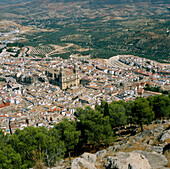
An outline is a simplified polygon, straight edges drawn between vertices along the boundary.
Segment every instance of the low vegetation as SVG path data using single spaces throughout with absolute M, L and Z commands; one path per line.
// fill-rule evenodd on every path
M 46 55 L 54 50 L 51 46 L 38 46 L 40 47 L 33 48 L 31 51 L 30 55 L 33 55 L 45 57 Z

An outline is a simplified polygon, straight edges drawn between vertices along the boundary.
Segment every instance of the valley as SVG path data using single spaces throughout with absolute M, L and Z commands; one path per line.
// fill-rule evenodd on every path
M 170 63 L 169 54 L 170 42 L 169 44 L 170 37 L 169 32 L 170 26 L 170 17 L 169 13 L 170 5 L 166 1 L 123 3 L 126 1 L 120 1 L 119 4 L 116 0 L 110 4 L 102 1 L 94 3 L 93 1 L 69 1 L 69 2 L 46 0 L 41 3 L 37 0 L 26 2 L 16 4 L 8 5 L 0 7 L 0 14 L 3 19 L 11 20 L 25 27 L 30 27 L 33 31 L 22 32 L 21 35 L 22 43 L 27 46 L 31 46 L 39 48 L 42 45 L 50 49 L 50 45 L 67 46 L 70 42 L 73 46 L 61 53 L 55 53 L 52 57 L 56 57 L 60 56 L 67 59 L 72 53 L 75 54 L 79 53 L 83 55 L 90 55 L 94 58 L 103 58 L 107 59 L 118 54 L 130 54 L 155 60 L 159 62 L 163 62 Z M 79 50 L 83 48 L 87 50 Z M 45 57 L 44 53 L 41 57 Z

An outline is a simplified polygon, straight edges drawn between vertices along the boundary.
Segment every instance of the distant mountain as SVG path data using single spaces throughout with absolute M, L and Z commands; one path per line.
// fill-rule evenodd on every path
M 15 4 L 28 2 L 33 0 L 0 0 L 0 5 L 8 5 Z
M 114 4 L 127 3 L 131 3 L 146 2 L 156 3 L 158 2 L 163 3 L 163 2 L 167 3 L 168 0 L 47 0 L 50 2 L 72 2 L 85 1 L 89 1 L 89 3 L 93 3 L 106 4 Z
M 167 3 L 167 0 L 0 0 L 0 5 L 6 5 L 17 4 L 21 3 L 30 2 L 34 3 L 41 2 L 41 4 L 46 3 L 62 2 L 63 3 L 73 2 L 77 2 L 81 1 L 84 2 L 86 1 L 92 4 L 100 5 L 111 4 L 133 3 L 141 2 L 145 2 L 158 3 L 158 2 L 163 3 Z
M 14 20 L 24 26 L 34 26 L 38 28 L 36 31 L 41 28 L 51 30 L 50 32 L 28 33 L 22 36 L 27 40 L 24 45 L 37 47 L 40 44 L 46 45 L 51 44 L 60 45 L 66 43 L 71 43 L 90 50 L 88 51 L 84 51 L 81 53 L 87 55 L 89 54 L 95 57 L 108 58 L 118 54 L 130 54 L 148 58 L 163 62 L 170 62 L 169 59 L 169 21 L 170 15 L 169 11 L 170 7 L 167 0 L 0 0 L 0 13 L 1 19 Z M 69 52 L 63 53 L 63 57 L 68 57 L 73 50 L 72 47 Z M 80 51 L 74 49 L 75 53 Z M 59 53 L 57 56 L 61 56 Z
M 54 2 L 61 2 L 65 3 L 70 2 L 77 2 L 81 1 L 85 2 L 86 1 L 90 3 L 96 3 L 96 5 L 99 4 L 116 4 L 133 3 L 144 2 L 159 3 L 157 2 L 163 3 L 167 3 L 168 0 L 45 0 L 42 2 L 42 0 L 41 1 L 42 4 L 44 1 L 47 2 L 51 3 Z M 17 1 L 31 1 L 31 0 L 15 0 Z M 41 0 L 32 0 L 33 2 L 39 1 Z M 16 1 L 14 0 L 12 0 L 14 1 Z M 0 0 L 1 1 L 3 0 Z

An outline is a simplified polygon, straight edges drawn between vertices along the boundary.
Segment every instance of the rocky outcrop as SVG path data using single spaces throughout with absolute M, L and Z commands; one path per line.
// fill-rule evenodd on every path
M 95 164 L 96 160 L 96 156 L 95 154 L 85 153 L 82 155 L 80 156 L 82 157 L 74 159 L 71 166 L 72 169 L 79 169 L 83 168 L 92 169 L 96 169 Z
M 117 152 L 119 153 L 116 153 L 114 157 L 110 156 L 107 157 L 106 162 L 104 165 L 105 168 L 108 169 L 151 169 L 150 165 L 147 159 L 142 154 L 136 153 L 130 152 L 132 153 Z
M 79 158 L 74 159 L 71 166 L 72 169 L 95 169 L 99 168 L 108 169 L 166 169 L 166 165 L 168 164 L 168 160 L 165 158 L 166 157 L 155 152 L 140 151 L 126 152 L 118 152 L 116 153 L 112 151 L 103 150 L 101 151 L 100 151 L 95 154 L 85 153 Z
M 100 159 L 105 158 L 103 157 L 107 154 L 107 150 L 103 149 L 105 150 L 98 151 L 96 154 L 96 157 Z
M 169 142 L 170 140 L 170 129 L 168 130 L 167 130 L 164 132 L 159 136 L 159 140 L 160 142 L 164 142 L 168 140 Z
M 169 135 L 170 130 L 169 129 L 170 121 L 166 120 L 163 124 L 161 120 L 158 124 L 155 123 L 148 127 L 148 129 L 144 131 L 133 136 L 122 137 L 119 141 L 115 142 L 113 146 L 111 146 L 106 149 L 98 151 L 94 154 L 86 153 L 82 154 L 79 158 L 74 159 L 72 162 L 71 167 L 66 165 L 62 167 L 57 169 L 67 168 L 78 169 L 131 169 L 168 169 L 167 166 L 170 166 L 170 163 L 168 163 L 168 159 L 170 162 L 170 146 L 169 141 L 170 137 Z
M 79 158 L 74 159 L 71 166 L 72 169 L 80 169 L 84 168 L 89 169 L 97 169 L 99 166 L 100 168 L 111 169 L 151 169 L 151 167 L 149 163 L 147 158 L 143 155 L 141 153 L 133 152 L 126 153 L 124 152 L 113 153 L 108 156 L 104 158 L 104 155 L 106 155 L 106 150 L 102 151 L 100 151 L 95 154 L 85 153 Z M 97 157 L 100 162 L 96 162 Z M 97 165 L 98 167 L 96 167 Z
M 81 155 L 81 158 L 84 159 L 89 162 L 95 163 L 96 161 L 96 155 L 95 154 L 85 153 Z
M 144 158 L 147 158 L 152 169 L 159 169 L 166 166 L 168 164 L 168 160 L 165 158 L 166 157 L 155 152 L 138 151 L 133 151 L 136 153 L 142 154 L 142 155 L 146 157 Z

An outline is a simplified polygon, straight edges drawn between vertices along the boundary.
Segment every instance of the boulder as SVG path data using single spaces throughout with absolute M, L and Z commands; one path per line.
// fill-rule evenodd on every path
M 143 138 L 147 136 L 150 136 L 154 133 L 150 130 L 147 130 L 143 131 L 143 132 L 138 135 Z
M 164 126 L 160 125 L 158 126 L 153 128 L 152 132 L 157 133 L 162 133 L 164 129 Z
M 121 146 L 119 144 L 112 147 L 113 152 L 116 152 L 120 150 Z
M 160 124 L 161 122 L 161 120 L 158 120 L 153 123 L 155 124 Z
M 85 153 L 81 155 L 81 159 L 82 158 L 88 161 L 89 162 L 95 163 L 96 161 L 96 155 L 95 154 Z
M 151 169 L 151 168 L 147 159 L 141 154 L 132 152 L 132 153 L 119 152 L 114 155 L 116 156 L 108 156 L 106 159 L 106 163 L 105 161 L 104 167 L 107 169 L 115 169 L 113 168 L 118 169 Z
M 153 145 L 153 140 L 149 140 L 147 143 L 151 145 L 152 143 Z
M 142 140 L 148 136 L 154 135 L 152 134 L 154 133 L 150 130 L 146 130 L 141 133 L 135 136 L 134 139 L 136 141 Z
M 105 150 L 103 150 L 96 152 L 96 157 L 100 159 L 104 157 L 106 155 L 107 151 L 108 150 L 103 149 Z
M 159 146 L 152 146 L 152 151 L 157 153 L 162 154 L 163 152 L 163 147 Z
M 79 169 L 83 168 L 92 169 L 96 169 L 95 164 L 96 160 L 96 156 L 95 154 L 85 153 L 83 154 L 82 154 L 80 158 L 77 158 L 73 160 L 71 167 L 71 169 Z
M 148 160 L 151 167 L 151 168 L 155 169 L 159 169 L 165 167 L 168 163 L 168 161 L 165 156 L 159 154 L 155 152 L 138 151 L 133 151 L 133 152 L 141 154 L 145 156 Z
M 165 131 L 159 136 L 159 141 L 164 142 L 168 140 L 170 140 L 170 129 Z
M 84 168 L 89 169 L 96 169 L 95 165 L 93 164 L 95 163 L 92 163 L 82 158 L 77 158 L 73 160 L 71 167 L 71 169 L 81 169 L 83 168 L 86 169 Z

